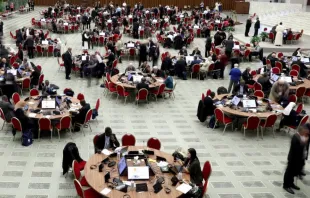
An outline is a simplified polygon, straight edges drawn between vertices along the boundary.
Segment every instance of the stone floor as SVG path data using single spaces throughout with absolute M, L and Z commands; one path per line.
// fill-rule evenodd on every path
M 228 70 L 224 80 L 214 80 L 209 79 L 202 81 L 195 79 L 190 79 L 186 81 L 179 80 L 175 91 L 176 99 L 161 99 L 157 102 L 152 101 L 147 105 L 143 104 L 136 106 L 131 98 L 125 105 L 122 100 L 116 101 L 114 96 L 110 99 L 103 96 L 103 89 L 99 87 L 100 81 L 93 79 L 82 79 L 73 75 L 70 81 L 65 80 L 64 71 L 58 72 L 57 60 L 53 57 L 40 57 L 32 60 L 35 64 L 42 65 L 45 78 L 60 86 L 60 91 L 69 86 L 77 93 L 84 93 L 87 101 L 93 108 L 98 97 L 102 102 L 99 113 L 99 125 L 95 122 L 91 123 L 93 130 L 92 134 L 87 128 L 85 137 L 80 133 L 74 133 L 72 141 L 68 134 L 61 134 L 60 143 L 55 134 L 51 142 L 47 133 L 40 141 L 36 141 L 29 147 L 20 146 L 19 135 L 14 142 L 8 126 L 0 134 L 0 160 L 2 164 L 0 171 L 0 197 L 7 198 L 36 198 L 57 197 L 62 198 L 75 197 L 76 194 L 72 180 L 72 176 L 66 178 L 62 176 L 62 149 L 67 142 L 74 141 L 78 146 L 82 157 L 86 160 L 93 154 L 93 148 L 92 139 L 95 134 L 102 133 L 106 126 L 111 126 L 119 141 L 124 133 L 131 133 L 135 135 L 137 140 L 137 145 L 145 145 L 147 139 L 154 136 L 160 139 L 162 143 L 162 150 L 171 154 L 178 147 L 188 148 L 192 147 L 197 149 L 199 158 L 202 164 L 206 161 L 211 161 L 213 171 L 209 182 L 208 197 L 215 198 L 286 198 L 291 198 L 295 197 L 304 198 L 310 197 L 310 177 L 306 176 L 303 181 L 298 181 L 301 190 L 294 196 L 288 194 L 282 189 L 283 173 L 285 168 L 290 139 L 290 135 L 277 133 L 274 139 L 270 131 L 265 134 L 263 140 L 257 140 L 255 132 L 249 131 L 245 139 L 240 131 L 233 132 L 228 129 L 223 137 L 222 132 L 222 127 L 213 131 L 206 127 L 206 123 L 200 123 L 196 116 L 196 109 L 202 93 L 209 89 L 215 90 L 220 86 L 228 86 Z M 31 17 L 39 17 L 39 7 L 34 12 L 22 15 L 18 14 L 11 19 L 4 21 L 4 40 L 6 44 L 11 44 L 14 48 L 14 42 L 9 36 L 9 31 L 13 31 L 24 26 L 30 26 Z M 78 32 L 74 34 L 58 35 L 53 34 L 51 38 L 60 37 L 63 43 L 63 49 L 73 46 L 73 54 L 81 53 L 81 36 Z M 194 43 L 188 48 L 190 52 L 196 45 L 204 54 L 204 39 L 196 37 Z M 242 69 L 248 66 L 255 68 L 260 66 L 259 62 L 241 64 Z M 119 67 L 122 73 L 129 61 L 125 60 Z M 309 162 L 306 163 L 306 172 L 310 174 Z M 97 47 L 92 51 L 99 50 L 104 53 L 103 47 Z M 173 54 L 177 54 L 176 50 L 167 50 Z M 128 36 L 124 36 L 124 41 L 131 40 Z M 161 48 L 161 53 L 168 49 Z M 133 64 L 138 65 L 137 59 Z M 306 104 L 307 111 L 310 104 Z

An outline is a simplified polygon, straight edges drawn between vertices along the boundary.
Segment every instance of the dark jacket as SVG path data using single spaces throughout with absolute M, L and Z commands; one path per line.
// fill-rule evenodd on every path
M 103 133 L 99 135 L 98 139 L 95 144 L 95 151 L 98 152 L 104 149 L 105 145 L 105 133 Z M 120 144 L 118 140 L 117 139 L 115 134 L 112 134 L 110 138 L 110 148 L 115 148 L 120 146 Z M 114 140 L 113 142 L 112 140 L 112 135 Z
M 62 160 L 63 175 L 65 175 L 68 171 L 71 166 L 72 168 L 72 164 L 73 160 L 77 160 L 79 163 L 83 161 L 84 160 L 80 157 L 78 149 L 75 143 L 71 142 L 70 142 L 64 147 L 63 152 L 63 162 Z
M 136 86 L 136 88 L 139 92 L 139 90 L 144 88 L 148 90 L 149 89 L 149 85 L 145 83 L 140 82 L 140 84 L 139 82 Z
M 65 67 L 72 67 L 72 57 L 70 53 L 69 52 L 68 50 L 67 52 L 65 52 L 63 56 L 64 62 Z
M 33 39 L 29 37 L 30 38 L 27 38 L 24 44 L 25 46 L 30 47 L 34 47 L 34 40 Z
M 75 116 L 75 120 L 79 123 L 83 123 L 85 119 L 86 115 L 88 111 L 89 109 L 90 111 L 90 106 L 87 102 L 85 105 L 86 106 L 83 106 L 80 110 L 79 108 L 79 113 Z
M 240 88 L 240 84 L 238 84 L 234 87 L 233 92 L 233 94 L 236 95 L 240 94 L 239 93 Z M 243 94 L 247 94 L 248 92 L 248 86 L 246 85 L 244 85 L 243 90 Z
M 288 166 L 290 166 L 293 176 L 301 175 L 300 174 L 301 172 L 305 162 L 304 159 L 304 149 L 306 145 L 301 142 L 300 135 L 296 133 L 292 136 L 291 144 L 288 156 Z
M 202 185 L 203 177 L 202 178 L 202 173 L 199 160 L 198 159 L 197 157 L 196 159 L 195 159 L 191 162 L 190 163 L 189 159 L 186 159 L 184 163 L 184 166 L 188 166 L 188 170 L 190 175 L 190 181 L 195 184 L 199 186 Z
M 181 49 L 179 52 L 180 56 L 181 55 L 187 56 L 188 54 L 186 48 L 185 50 Z
M 254 29 L 260 29 L 260 22 L 261 21 L 257 20 L 254 25 Z
M 172 69 L 172 62 L 171 58 L 167 57 L 162 61 L 161 70 L 164 71 Z
M 252 77 L 250 73 L 246 70 L 242 73 L 242 78 L 245 82 L 247 85 L 249 81 L 252 80 Z
M 204 102 L 204 107 L 205 107 L 204 109 L 206 116 L 210 116 L 214 114 L 214 108 L 213 99 L 211 97 L 207 96 L 207 98 L 206 96 L 203 102 Z
M 143 45 L 140 45 L 140 55 L 139 56 L 141 61 L 147 61 L 147 48 L 145 44 L 141 44 Z
M 204 102 L 201 100 L 200 100 L 198 104 L 197 112 L 197 116 L 200 122 L 205 122 L 207 118 L 207 115 L 206 114 Z
M 252 23 L 251 19 L 247 19 L 246 23 L 246 27 L 249 28 L 250 28 Z
M 194 49 L 193 51 L 190 55 L 190 56 L 199 55 L 200 57 L 201 53 L 200 50 L 195 51 Z
M 232 40 L 226 40 L 225 47 L 226 47 L 226 51 L 232 51 L 232 50 L 234 46 L 234 41 Z
M 178 60 L 175 65 L 175 73 L 176 73 L 178 77 L 183 77 L 183 72 L 187 71 L 186 70 L 186 61 L 182 59 L 183 60 Z
M 4 114 L 6 121 L 9 121 L 10 122 L 12 117 L 14 117 L 14 106 L 8 102 L 0 101 L 0 107 L 2 110 Z

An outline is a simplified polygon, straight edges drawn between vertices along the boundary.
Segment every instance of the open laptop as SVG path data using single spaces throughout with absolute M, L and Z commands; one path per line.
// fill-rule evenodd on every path
M 148 180 L 149 178 L 149 166 L 135 166 L 131 167 L 128 167 L 128 180 Z
M 44 109 L 55 109 L 56 107 L 56 103 L 55 99 L 51 100 L 42 100 L 41 104 L 41 108 Z
M 246 108 L 256 108 L 257 106 L 256 105 L 256 101 L 254 100 L 243 100 L 242 103 L 243 103 L 243 107 Z
M 118 163 L 118 171 L 120 176 L 123 176 L 126 171 L 125 172 L 127 165 L 125 157 L 122 157 Z

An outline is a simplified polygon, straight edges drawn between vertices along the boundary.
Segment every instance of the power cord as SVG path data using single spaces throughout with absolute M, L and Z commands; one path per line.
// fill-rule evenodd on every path
M 129 194 L 125 194 L 124 196 L 123 194 L 123 198 L 131 198 Z

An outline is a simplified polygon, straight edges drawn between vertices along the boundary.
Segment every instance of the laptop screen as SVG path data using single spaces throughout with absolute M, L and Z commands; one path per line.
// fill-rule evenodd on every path
M 149 179 L 149 166 L 137 166 L 133 167 L 128 167 L 128 180 L 134 180 Z
M 42 100 L 41 107 L 43 109 L 55 109 L 56 108 L 56 104 L 55 100 Z
M 243 100 L 243 107 L 246 108 L 256 108 L 256 101 L 254 100 Z
M 121 175 L 124 170 L 125 170 L 126 166 L 127 166 L 125 157 L 122 157 L 119 162 L 118 165 L 119 174 Z

